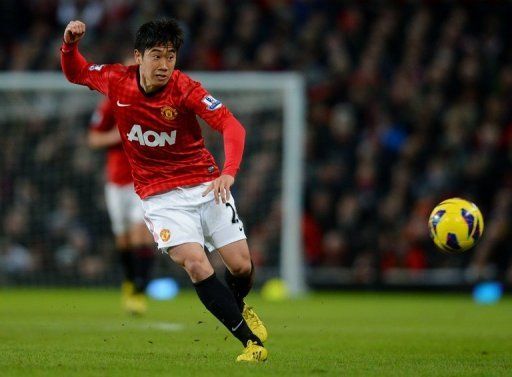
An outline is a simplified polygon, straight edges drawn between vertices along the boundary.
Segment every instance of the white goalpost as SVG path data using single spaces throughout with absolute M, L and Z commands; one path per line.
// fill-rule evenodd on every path
M 249 227 L 249 242 L 253 234 L 263 261 L 263 275 L 268 278 L 279 277 L 285 281 L 293 298 L 307 291 L 303 255 L 301 224 L 303 201 L 303 193 L 305 126 L 305 84 L 301 75 L 295 73 L 231 72 L 214 73 L 208 72 L 188 72 L 191 77 L 199 81 L 216 97 L 223 101 L 242 122 L 248 131 L 248 136 L 237 199 L 240 203 L 239 212 Z M 78 134 L 83 133 L 89 116 L 100 97 L 86 88 L 68 83 L 60 72 L 38 72 L 34 73 L 0 73 L 0 123 L 8 125 L 2 129 L 11 129 L 14 140 L 22 138 L 19 128 L 36 118 L 44 124 L 48 133 L 57 132 L 51 129 L 64 118 L 75 126 Z M 31 179 L 32 173 L 27 166 L 27 171 L 17 171 L 14 177 L 22 182 L 27 181 L 36 186 Z M 3 218 L 10 213 L 6 207 L 0 214 Z M 15 159 L 16 153 L 12 151 L 11 159 Z M 89 152 L 82 151 L 82 159 Z M 264 183 L 268 188 L 257 187 Z M 46 209 L 52 210 L 50 203 Z M 35 187 L 40 191 L 47 189 Z

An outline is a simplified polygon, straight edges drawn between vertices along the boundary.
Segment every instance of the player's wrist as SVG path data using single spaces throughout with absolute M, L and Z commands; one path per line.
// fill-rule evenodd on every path
M 234 179 L 236 175 L 236 170 L 232 171 L 234 170 L 223 170 L 221 173 L 221 175 L 228 175 L 232 177 Z
M 77 48 L 78 42 L 79 41 L 67 43 L 63 38 L 63 41 L 60 49 L 62 53 L 67 53 L 71 52 Z

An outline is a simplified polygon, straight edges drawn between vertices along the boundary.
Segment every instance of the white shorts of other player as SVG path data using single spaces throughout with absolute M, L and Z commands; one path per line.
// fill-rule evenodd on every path
M 238 217 L 233 197 L 226 203 L 215 204 L 213 191 L 204 197 L 202 195 L 210 183 L 204 183 L 196 186 L 179 187 L 168 192 L 148 197 L 142 200 L 145 216 L 146 224 L 153 235 L 159 249 L 166 253 L 169 247 L 176 246 L 184 243 L 195 242 L 207 247 L 211 251 L 236 241 L 246 239 L 242 221 Z
M 144 221 L 144 213 L 141 201 L 138 195 L 135 193 L 133 184 L 119 185 L 108 183 L 105 186 L 105 193 L 106 203 L 112 226 L 113 234 L 118 235 L 128 232 L 131 229 L 133 225 L 143 223 Z

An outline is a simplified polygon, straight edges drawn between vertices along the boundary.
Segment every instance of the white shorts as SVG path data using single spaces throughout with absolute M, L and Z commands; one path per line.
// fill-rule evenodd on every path
M 111 220 L 112 230 L 115 235 L 119 235 L 128 232 L 133 225 L 137 224 L 144 223 L 144 213 L 141 201 L 138 195 L 135 193 L 133 184 L 122 185 L 122 186 L 110 183 L 105 184 L 105 196 L 108 212 Z
M 142 200 L 146 223 L 155 240 L 162 251 L 166 252 L 169 247 L 176 246 L 184 243 L 195 242 L 207 247 L 211 251 L 236 241 L 246 239 L 242 221 L 238 217 L 233 197 L 226 203 L 215 204 L 213 191 L 203 198 L 202 194 L 210 183 L 205 183 L 194 186 L 179 187 L 163 194 L 151 196 Z

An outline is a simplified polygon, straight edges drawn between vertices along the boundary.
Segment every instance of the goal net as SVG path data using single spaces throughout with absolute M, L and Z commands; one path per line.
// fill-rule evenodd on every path
M 110 284 L 116 280 L 119 270 L 103 194 L 103 153 L 90 150 L 86 144 L 86 134 L 91 115 L 101 98 L 100 94 L 67 82 L 61 73 L 0 73 L 0 130 L 0 215 L 2 223 L 0 234 L 0 282 L 4 284 Z M 292 73 L 214 73 L 192 72 L 191 76 L 198 80 L 233 112 L 246 128 L 246 146 L 242 167 L 233 190 L 239 214 L 244 222 L 252 253 L 258 268 L 260 282 L 272 277 L 282 277 L 294 295 L 304 292 L 305 284 L 300 225 L 302 192 L 305 99 L 302 77 Z M 206 125 L 203 129 L 208 148 L 213 152 L 221 167 L 223 163 L 222 138 Z M 183 275 L 164 257 L 158 257 L 157 275 Z

